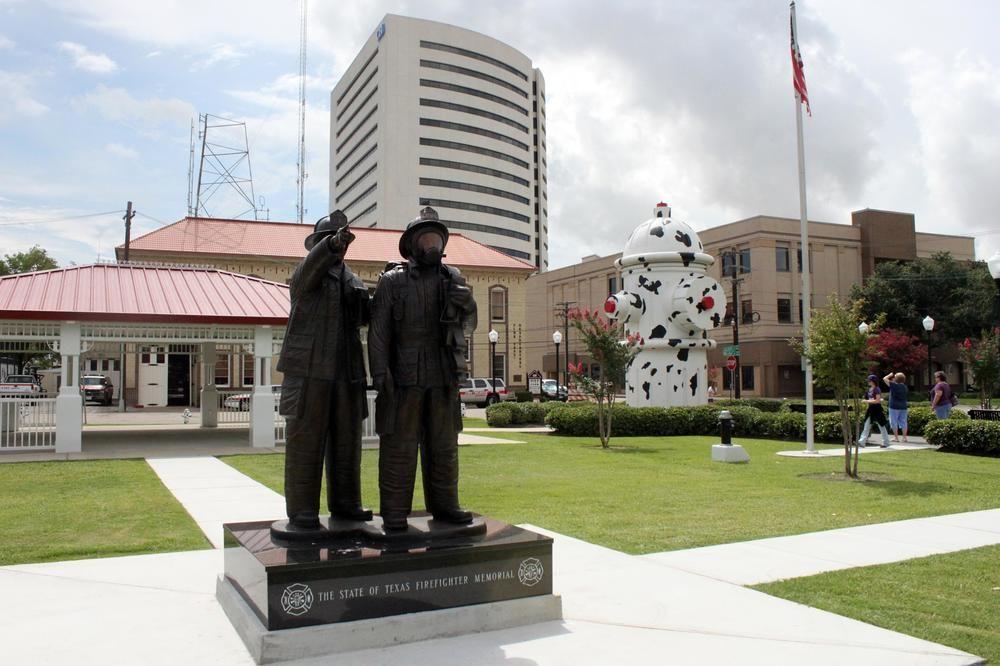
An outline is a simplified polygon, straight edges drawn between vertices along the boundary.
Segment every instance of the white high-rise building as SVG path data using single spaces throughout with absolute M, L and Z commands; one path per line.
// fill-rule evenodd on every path
M 548 261 L 545 99 L 543 75 L 522 52 L 483 34 L 437 22 L 386 14 L 331 93 L 330 210 L 342 209 L 355 226 L 402 229 L 425 205 L 431 205 L 450 229 L 546 270 Z

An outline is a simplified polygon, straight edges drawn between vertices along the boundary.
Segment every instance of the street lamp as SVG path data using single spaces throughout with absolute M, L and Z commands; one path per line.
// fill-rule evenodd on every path
M 559 348 L 562 341 L 562 333 L 557 330 L 552 335 L 552 339 L 555 345 L 556 353 L 555 363 L 557 387 L 556 395 L 557 399 L 559 395 L 560 373 L 559 352 Z
M 491 402 L 489 398 L 492 397 L 492 403 L 496 403 L 498 400 L 498 393 L 496 387 L 496 372 L 495 355 L 496 345 L 499 338 L 499 334 L 496 330 L 492 329 L 488 332 L 488 337 L 491 347 L 491 394 L 487 400 L 488 405 Z
M 931 354 L 931 333 L 935 325 L 935 320 L 928 315 L 922 321 L 923 327 L 927 334 L 928 362 L 928 386 L 934 386 Z
M 867 336 L 871 327 L 865 322 L 863 322 L 858 326 L 858 330 L 862 335 Z
M 995 320 L 1000 320 L 1000 249 L 987 261 L 989 271 L 995 282 L 996 289 L 997 293 L 994 316 Z M 995 322 L 1000 324 L 1000 321 Z

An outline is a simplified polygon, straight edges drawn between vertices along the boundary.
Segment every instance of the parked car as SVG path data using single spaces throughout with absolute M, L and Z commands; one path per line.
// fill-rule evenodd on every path
M 223 405 L 226 409 L 238 411 L 250 411 L 252 393 L 242 393 L 229 396 L 223 401 Z M 278 394 L 281 390 L 281 384 L 274 384 L 272 387 L 272 393 Z M 277 405 L 277 395 L 275 404 Z
M 480 407 L 483 407 L 498 401 L 506 401 L 515 399 L 514 393 L 508 391 L 502 379 L 497 378 L 497 391 L 494 397 L 490 378 L 470 378 L 460 383 L 460 400 L 464 403 L 473 403 Z
M 557 380 L 553 379 L 544 379 L 542 382 L 542 394 L 548 399 L 566 401 L 568 394 L 568 392 L 565 386 L 560 386 Z
M 81 380 L 81 385 L 84 401 L 95 401 L 107 406 L 112 404 L 114 393 L 114 389 L 113 384 L 110 379 L 102 375 L 84 375 Z
M 38 379 L 32 375 L 8 375 L 0 385 L 0 396 L 13 397 L 41 397 L 43 393 L 42 387 Z

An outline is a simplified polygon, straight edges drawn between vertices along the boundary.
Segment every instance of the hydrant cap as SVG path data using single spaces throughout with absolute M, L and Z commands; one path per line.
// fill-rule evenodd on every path
M 674 219 L 662 217 L 655 217 L 638 225 L 632 232 L 623 250 L 622 259 L 635 258 L 662 253 L 704 254 L 704 248 L 697 233 L 687 224 Z
M 729 420 L 733 419 L 731 413 L 727 410 L 723 410 L 719 412 L 719 417 L 718 417 L 720 421 L 725 420 Z

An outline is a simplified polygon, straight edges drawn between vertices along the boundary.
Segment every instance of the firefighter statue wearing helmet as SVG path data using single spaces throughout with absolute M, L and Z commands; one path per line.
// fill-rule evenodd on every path
M 376 428 L 380 438 L 379 472 L 380 510 L 384 531 L 397 533 L 407 530 L 419 451 L 426 508 L 436 521 L 460 525 L 473 523 L 473 515 L 460 507 L 458 496 L 458 433 L 462 428 L 458 386 L 466 371 L 466 339 L 477 326 L 477 309 L 472 292 L 458 270 L 442 263 L 449 233 L 432 208 L 424 208 L 407 226 L 399 241 L 399 252 L 406 262 L 389 264 L 380 276 L 374 295 L 368 337 L 369 365 L 376 390 Z
M 354 529 L 359 521 L 371 520 L 372 512 L 362 508 L 360 474 L 363 420 L 367 417 L 366 376 L 359 329 L 369 321 L 369 297 L 367 288 L 343 261 L 353 237 L 344 214 L 339 209 L 316 223 L 313 233 L 304 240 L 308 255 L 297 267 L 290 281 L 290 315 L 277 367 L 284 375 L 278 412 L 286 418 L 285 496 L 288 519 L 273 524 L 271 533 L 284 539 L 312 539 L 337 531 Z M 325 466 L 327 481 L 327 506 L 332 518 L 325 527 L 319 517 L 321 483 Z

